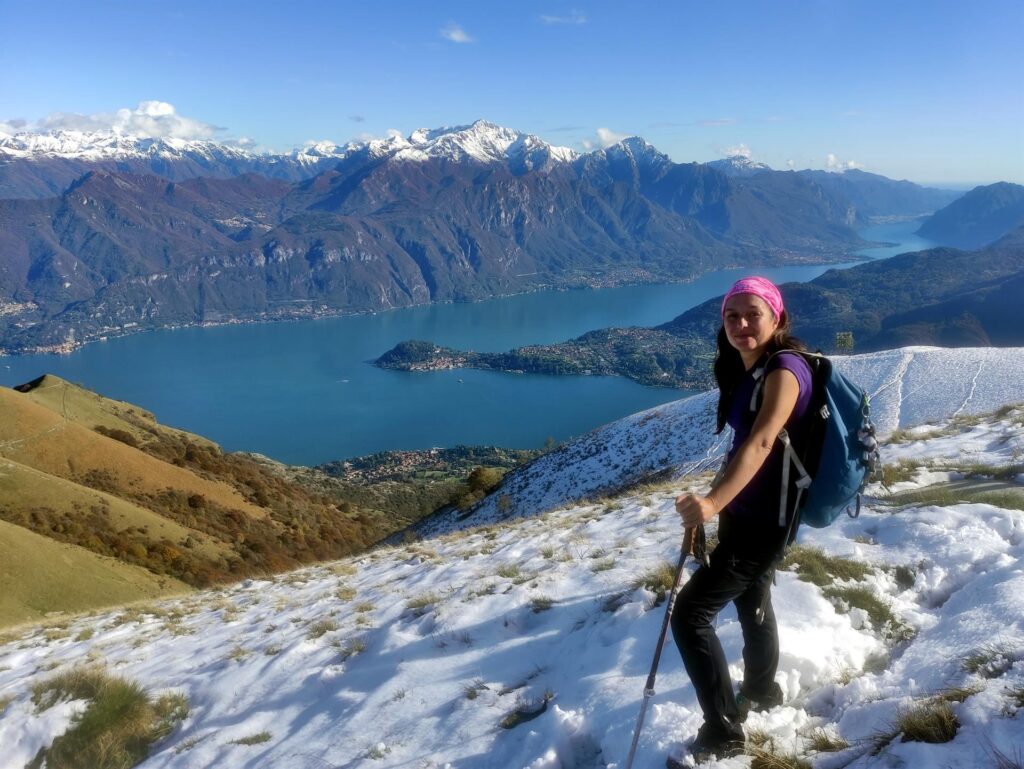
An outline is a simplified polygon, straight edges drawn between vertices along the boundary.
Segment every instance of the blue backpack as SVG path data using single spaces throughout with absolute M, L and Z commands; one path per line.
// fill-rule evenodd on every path
M 861 494 L 868 477 L 878 467 L 879 457 L 874 427 L 870 418 L 869 399 L 864 390 L 833 368 L 830 359 L 820 354 L 789 350 L 802 356 L 810 366 L 813 386 L 808 418 L 811 419 L 802 456 L 798 456 L 785 429 L 778 435 L 785 448 L 781 489 L 779 526 L 790 526 L 786 541 L 791 543 L 801 522 L 820 529 L 829 526 L 844 510 L 853 518 L 859 516 Z M 759 408 L 762 385 L 768 365 L 776 352 L 754 374 L 758 382 L 751 404 L 752 409 Z M 791 507 L 789 501 L 791 467 L 796 473 L 796 499 Z

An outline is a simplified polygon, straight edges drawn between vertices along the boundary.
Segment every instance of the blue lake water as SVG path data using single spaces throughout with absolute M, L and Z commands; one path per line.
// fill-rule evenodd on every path
M 50 372 L 113 398 L 128 401 L 154 412 L 161 422 L 198 433 L 219 442 L 225 449 L 255 451 L 292 464 L 312 464 L 392 449 L 411 449 L 464 444 L 486 444 L 520 448 L 542 446 L 548 437 L 561 441 L 618 418 L 687 395 L 683 391 L 642 386 L 623 378 L 518 375 L 468 370 L 416 374 L 382 370 L 366 363 L 405 339 L 424 339 L 460 349 L 500 351 L 527 344 L 559 342 L 600 327 L 657 325 L 726 290 L 746 269 L 710 273 L 693 283 L 634 286 L 600 290 L 546 291 L 475 303 L 434 305 L 375 314 L 315 320 L 157 331 L 91 344 L 69 355 L 34 355 L 0 358 L 0 383 L 13 386 Z M 908 243 L 908 247 L 864 252 L 878 258 L 931 245 L 910 234 L 917 222 L 873 227 L 861 233 L 868 240 Z M 812 280 L 828 266 L 803 266 L 758 270 L 777 282 Z

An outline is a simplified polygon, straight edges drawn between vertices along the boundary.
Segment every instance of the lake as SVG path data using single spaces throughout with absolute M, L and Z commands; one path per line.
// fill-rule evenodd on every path
M 501 351 L 522 345 L 559 342 L 605 326 L 655 326 L 724 291 L 749 269 L 711 273 L 690 284 L 665 284 L 592 290 L 545 291 L 467 304 L 442 304 L 365 315 L 313 320 L 157 331 L 90 344 L 69 355 L 31 355 L 0 358 L 0 383 L 13 387 L 47 372 L 152 411 L 161 422 L 206 436 L 229 450 L 256 451 L 287 463 L 308 465 L 387 450 L 482 444 L 519 448 L 541 447 L 549 437 L 560 442 L 628 414 L 688 395 L 680 390 L 645 387 L 620 377 L 563 377 L 462 370 L 413 374 L 379 369 L 367 363 L 403 340 L 423 339 L 460 349 Z M 932 245 L 911 234 L 920 222 L 902 222 L 869 228 L 860 233 L 868 240 L 907 243 L 904 247 L 873 249 L 864 253 L 879 258 Z M 777 282 L 812 280 L 831 266 L 798 266 L 757 271 Z

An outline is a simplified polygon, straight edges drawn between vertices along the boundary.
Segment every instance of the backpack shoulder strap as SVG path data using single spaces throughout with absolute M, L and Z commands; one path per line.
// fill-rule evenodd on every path
M 810 369 L 813 387 L 815 380 L 815 374 L 820 361 L 827 360 L 825 356 L 817 352 L 813 353 L 798 350 L 787 349 L 776 351 L 769 356 L 762 365 L 755 369 L 751 374 L 755 380 L 755 386 L 751 398 L 749 411 L 759 411 L 763 397 L 764 383 L 769 373 L 776 368 L 771 365 L 781 354 L 788 353 L 798 355 L 806 361 Z

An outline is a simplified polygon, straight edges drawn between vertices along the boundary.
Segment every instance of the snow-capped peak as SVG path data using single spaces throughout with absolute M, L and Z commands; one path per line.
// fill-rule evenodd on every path
M 602 150 L 606 156 L 611 158 L 617 155 L 624 155 L 633 159 L 638 165 L 647 164 L 655 164 L 659 165 L 670 161 L 669 157 L 640 136 L 630 136 Z
M 743 155 L 734 155 L 729 157 L 707 163 L 707 165 L 730 176 L 749 176 L 771 169 L 767 164 L 752 160 L 749 156 Z
M 88 131 L 62 129 L 45 133 L 21 132 L 13 134 L 0 134 L 0 154 L 13 158 L 65 158 L 87 160 L 103 160 L 117 158 L 181 157 L 184 153 L 212 157 L 253 158 L 254 154 L 231 144 L 200 139 L 162 138 L 146 138 L 126 134 L 116 129 Z
M 569 148 L 550 145 L 536 136 L 494 124 L 485 120 L 478 120 L 471 125 L 430 129 L 418 129 L 409 136 L 407 145 L 396 154 L 396 160 L 422 160 L 428 158 L 444 158 L 459 161 L 467 160 L 485 163 L 504 162 L 519 164 L 524 162 L 528 168 L 536 168 L 549 160 L 557 162 L 572 162 L 578 154 Z

